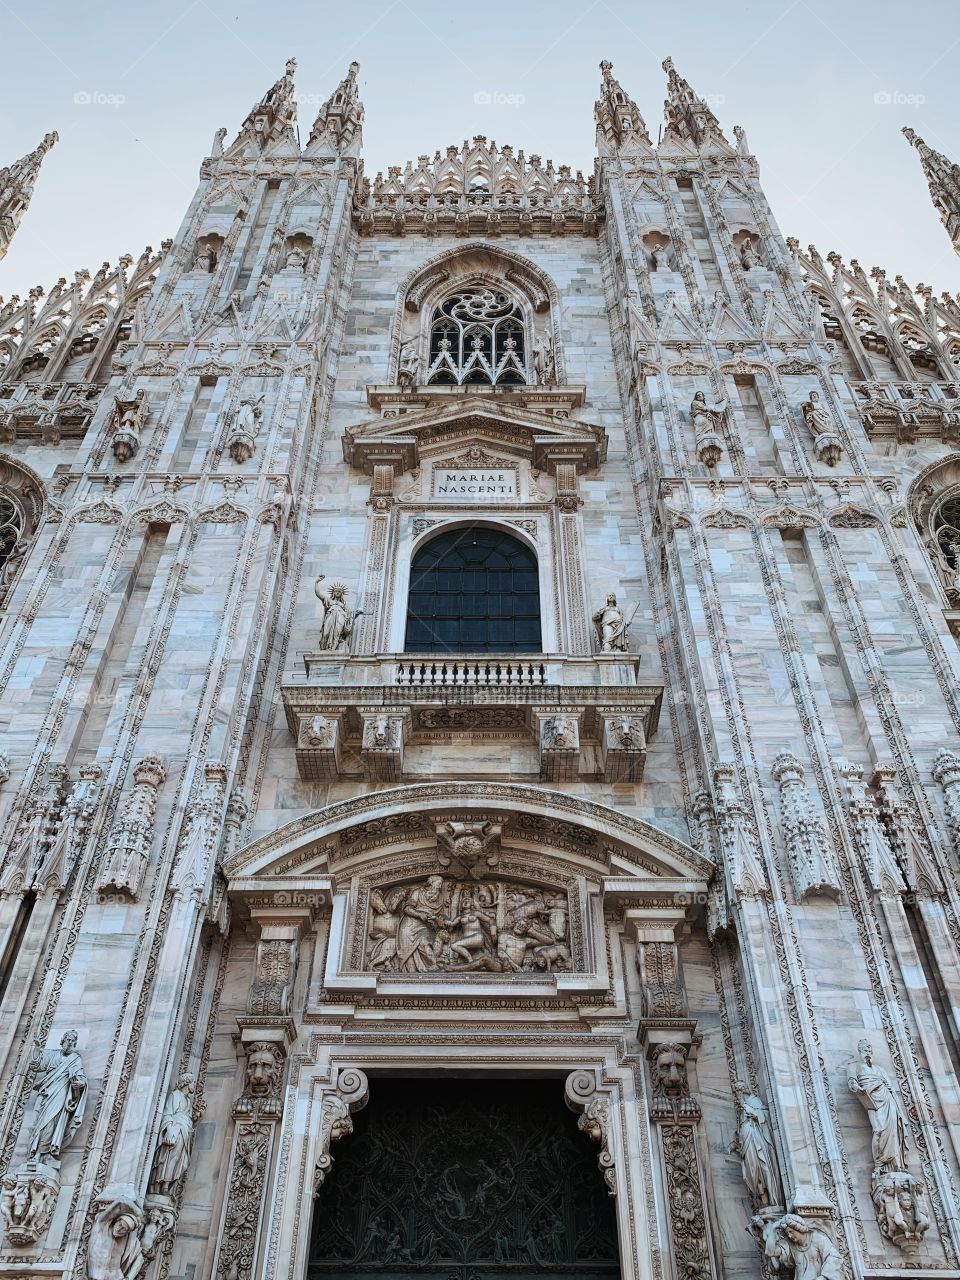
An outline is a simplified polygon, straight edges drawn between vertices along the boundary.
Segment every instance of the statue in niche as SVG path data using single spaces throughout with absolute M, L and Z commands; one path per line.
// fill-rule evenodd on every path
M 294 245 L 287 253 L 284 265 L 284 270 L 303 272 L 307 259 L 307 255 L 304 249 L 298 245 Z
M 751 1093 L 745 1083 L 737 1079 L 733 1086 L 738 1112 L 738 1131 L 730 1147 L 731 1153 L 740 1155 L 743 1180 L 759 1208 L 783 1204 L 783 1194 L 776 1162 L 766 1107 L 760 1097 Z
M 494 881 L 453 881 L 436 874 L 420 884 L 371 891 L 367 938 L 367 961 L 372 968 L 386 972 L 481 971 L 504 973 L 537 970 L 549 972 L 571 968 L 568 910 L 565 894 Z
M 419 368 L 419 361 L 416 346 L 416 339 L 411 338 L 401 346 L 398 364 L 397 382 L 402 389 L 411 389 L 416 385 Z
M 758 251 L 758 247 L 752 236 L 745 236 L 740 243 L 739 253 L 741 264 L 744 270 L 750 270 L 758 266 L 762 265 Z
M 598 645 L 600 652 L 625 652 L 627 648 L 626 635 L 627 623 L 623 612 L 618 605 L 616 594 L 611 592 L 607 595 L 605 604 L 592 615 Z
M 333 652 L 345 645 L 352 633 L 356 619 L 362 615 L 363 611 L 358 609 L 351 612 L 346 605 L 346 584 L 339 582 L 333 583 L 328 592 L 322 589 L 321 584 L 324 580 L 324 574 L 316 579 L 314 587 L 316 596 L 321 602 L 324 611 L 319 644 L 320 650 Z
M 59 1052 L 34 1047 L 31 1065 L 38 1075 L 33 1087 L 39 1093 L 39 1103 L 32 1127 L 29 1150 L 31 1158 L 44 1162 L 58 1161 L 63 1148 L 67 1146 L 77 1131 L 83 1118 L 87 1087 L 81 1056 L 77 1051 L 78 1036 L 76 1030 L 69 1030 L 62 1036 Z
M 814 389 L 809 392 L 809 397 L 801 406 L 801 412 L 805 423 L 814 439 L 815 452 L 818 459 L 828 465 L 835 466 L 840 460 L 842 449 L 836 427 L 829 413 L 820 402 L 819 390 Z
M 195 1124 L 202 1114 L 202 1107 L 194 1106 L 193 1097 L 196 1086 L 196 1077 L 190 1073 L 182 1073 L 178 1079 L 176 1088 L 170 1094 L 161 1118 L 159 1134 L 148 1187 L 151 1193 L 170 1195 L 187 1170 L 190 1160 Z
M 875 1172 L 906 1170 L 907 1125 L 905 1113 L 890 1077 L 884 1070 L 874 1064 L 872 1047 L 868 1040 L 862 1039 L 858 1044 L 859 1059 L 849 1063 L 847 1075 L 848 1086 L 859 1098 L 867 1113 L 873 1133 L 872 1148 Z
M 694 394 L 690 407 L 690 416 L 694 426 L 697 454 L 701 463 L 708 467 L 715 467 L 723 454 L 723 444 L 719 432 L 726 408 L 724 403 L 712 406 L 708 405 L 703 391 L 698 391 Z
M 556 385 L 556 365 L 554 347 L 552 339 L 548 334 L 541 334 L 536 340 L 533 353 L 533 366 L 536 384 L 546 386 Z

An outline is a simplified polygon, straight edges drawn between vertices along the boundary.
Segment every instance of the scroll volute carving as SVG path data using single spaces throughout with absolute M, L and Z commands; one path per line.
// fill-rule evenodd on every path
M 579 1113 L 578 1128 L 601 1146 L 598 1162 L 610 1195 L 615 1196 L 617 1191 L 615 1158 L 611 1146 L 611 1100 L 609 1092 L 601 1088 L 594 1073 L 590 1071 L 577 1071 L 568 1076 L 565 1085 L 565 1100 L 570 1109 Z
M 332 1144 L 353 1131 L 352 1114 L 366 1106 L 369 1096 L 368 1080 L 360 1069 L 350 1068 L 339 1071 L 336 1087 L 324 1093 L 321 1106 L 321 1118 L 320 1139 L 315 1161 L 313 1191 L 317 1194 L 334 1164 L 330 1149 Z

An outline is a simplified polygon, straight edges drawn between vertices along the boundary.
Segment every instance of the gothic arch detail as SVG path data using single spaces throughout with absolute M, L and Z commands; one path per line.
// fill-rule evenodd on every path
M 0 456 L 0 607 L 4 604 L 41 522 L 44 506 L 43 486 L 39 478 L 26 468 Z
M 391 345 L 392 380 L 402 382 L 405 370 L 414 382 L 424 383 L 438 353 L 432 350 L 433 329 L 438 310 L 457 295 L 468 295 L 509 310 L 524 329 L 518 345 L 519 365 L 526 365 L 526 382 L 542 381 L 532 358 L 537 346 L 549 349 L 552 367 L 550 380 L 563 384 L 566 376 L 558 337 L 559 294 L 552 280 L 535 264 L 510 251 L 472 242 L 432 258 L 401 281 Z M 515 380 L 501 358 L 507 352 L 499 351 L 495 366 L 503 365 L 508 378 L 492 377 L 483 381 Z
M 908 499 L 908 508 L 935 575 L 952 607 L 960 607 L 960 454 L 954 453 L 924 470 L 911 484 Z

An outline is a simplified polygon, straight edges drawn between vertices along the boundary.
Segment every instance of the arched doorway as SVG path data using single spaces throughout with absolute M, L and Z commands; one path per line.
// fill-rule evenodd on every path
M 565 1107 L 561 1080 L 533 1080 L 404 1078 L 371 1080 L 369 1105 L 354 1116 L 354 1133 L 337 1144 L 336 1164 L 315 1202 L 308 1280 L 337 1276 L 342 1280 L 401 1277 L 405 1280 L 482 1280 L 486 1278 L 535 1276 L 555 1280 L 618 1280 L 620 1273 L 613 1204 L 598 1168 L 596 1145 L 578 1130 L 577 1117 Z
M 538 653 L 542 647 L 537 557 L 526 544 L 501 529 L 482 525 L 465 525 L 435 536 L 416 552 L 411 569 L 406 628 L 405 648 L 408 653 Z

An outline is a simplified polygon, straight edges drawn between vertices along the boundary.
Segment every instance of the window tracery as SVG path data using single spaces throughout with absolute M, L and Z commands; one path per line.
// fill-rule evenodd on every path
M 429 363 L 427 383 L 437 385 L 485 384 L 490 385 L 522 385 L 526 383 L 524 316 L 518 303 L 506 294 L 492 288 L 461 289 L 448 297 L 436 308 L 431 325 Z
M 30 474 L 11 463 L 0 459 L 0 605 L 1 607 L 39 525 L 43 504 L 42 493 L 39 485 Z

